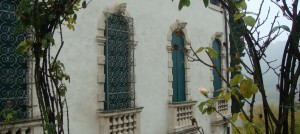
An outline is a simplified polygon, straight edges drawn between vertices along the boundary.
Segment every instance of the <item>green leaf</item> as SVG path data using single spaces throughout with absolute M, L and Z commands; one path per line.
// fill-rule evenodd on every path
M 240 85 L 240 88 L 241 94 L 244 96 L 242 97 L 249 98 L 253 95 L 252 94 L 251 90 L 250 88 L 249 90 L 250 86 L 247 86 L 247 81 L 245 80 L 243 80 Z
M 240 70 L 238 71 L 242 70 L 242 67 L 238 65 L 237 64 L 234 68 L 237 70 Z
M 208 52 L 209 56 L 213 57 L 214 58 L 218 58 L 218 53 L 212 48 L 207 47 Z
M 242 113 L 240 113 L 239 116 L 242 121 L 247 121 L 247 120 L 246 116 Z
M 207 112 L 207 108 L 205 108 L 202 112 L 202 114 L 205 114 Z
M 62 85 L 61 87 L 60 85 L 59 92 L 61 96 L 65 96 L 66 90 L 67 92 L 67 87 L 64 85 Z
M 235 113 L 233 114 L 232 115 L 232 122 L 235 122 L 237 120 L 238 114 L 239 113 Z
M 48 45 L 48 41 L 46 39 L 42 39 L 42 48 L 46 48 Z
M 205 104 L 205 102 L 201 102 L 198 106 L 199 109 L 202 113 L 203 109 L 203 108 Z
M 233 67 L 229 67 L 228 69 L 227 67 L 227 72 L 231 72 L 235 71 L 235 68 Z
M 248 9 L 247 8 L 247 5 L 245 1 L 246 0 L 244 0 L 240 2 L 240 7 L 244 10 Z
M 240 74 L 235 75 L 232 79 L 231 79 L 229 83 L 231 87 L 238 85 L 243 79 L 243 76 Z
M 238 14 L 234 14 L 234 21 L 238 20 L 244 16 L 246 15 L 243 13 L 236 13 Z
M 239 1 L 235 2 L 236 8 L 240 9 L 245 10 L 247 9 L 247 5 L 245 1 L 246 0 L 241 0 L 243 1 Z
M 229 92 L 227 92 L 224 97 L 224 98 L 227 102 L 231 97 L 231 93 Z
M 243 18 L 244 21 L 246 25 L 253 27 L 255 25 L 256 21 L 252 16 L 247 16 Z
M 252 94 L 256 94 L 258 92 L 258 88 L 256 84 L 252 84 L 251 87 L 251 89 L 250 89 L 252 93 Z
M 74 26 L 72 24 L 68 23 L 67 26 L 68 28 L 73 30 L 74 32 Z
M 209 0 L 203 0 L 205 7 L 207 7 L 209 3 Z
M 21 54 L 25 56 L 28 56 L 28 52 L 32 46 L 32 42 L 33 44 L 32 40 L 24 40 L 26 41 L 22 41 L 16 48 L 16 53 Z
M 202 52 L 205 48 L 206 47 L 202 47 L 198 48 L 198 50 L 194 53 L 197 53 Z
M 214 112 L 215 108 L 213 107 L 208 107 L 207 110 L 207 114 L 210 115 Z
M 285 30 L 286 31 L 290 32 L 290 28 L 289 27 L 285 25 L 281 25 L 281 28 Z
M 232 92 L 232 94 L 235 98 L 235 99 L 239 101 L 240 100 L 238 95 L 234 92 Z
M 184 6 L 189 7 L 190 5 L 190 0 L 180 0 L 179 3 L 178 8 L 180 11 L 183 7 Z
M 77 14 L 74 14 L 73 17 L 74 21 L 78 20 L 77 19 Z
M 290 32 L 290 28 L 288 26 L 284 25 L 279 25 L 281 26 L 275 26 L 275 27 L 271 29 L 271 33 L 273 33 L 277 31 L 277 30 L 281 28 L 288 32 Z

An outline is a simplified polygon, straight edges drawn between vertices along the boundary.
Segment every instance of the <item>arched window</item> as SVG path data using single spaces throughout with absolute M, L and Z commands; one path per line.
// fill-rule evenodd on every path
M 134 77 L 134 64 L 133 31 L 132 18 L 126 17 L 116 13 L 107 13 L 108 16 L 106 20 L 105 30 L 105 34 L 106 40 L 104 51 L 105 59 L 105 67 L 104 65 L 105 81 L 104 87 L 105 95 L 105 100 L 104 109 L 107 110 L 123 109 L 126 108 L 134 107 L 135 103 L 134 98 L 134 81 L 133 83 Z
M 213 42 L 212 47 L 217 53 L 218 54 L 217 58 L 212 58 L 212 60 L 218 71 L 221 72 L 221 44 L 219 40 L 215 39 Z M 213 71 L 213 75 L 214 79 L 213 81 L 214 91 L 213 95 L 214 97 L 219 95 L 219 94 L 218 90 L 221 89 L 222 85 L 222 81 L 221 78 L 215 69 Z
M 23 119 L 28 117 L 28 98 L 27 77 L 27 73 L 28 69 L 26 60 L 23 56 L 16 54 L 15 50 L 18 45 L 22 41 L 26 38 L 26 34 L 15 34 L 14 31 L 16 24 L 15 10 L 17 9 L 18 2 L 15 0 L 5 0 L 0 2 L 0 31 L 1 35 L 0 36 L 0 69 L 0 112 L 6 109 L 11 109 L 16 112 L 15 118 L 19 119 Z M 4 120 L 4 118 L 1 114 L 0 121 Z
M 172 39 L 171 41 L 173 50 L 172 53 L 173 69 L 172 67 L 173 82 L 172 80 L 173 94 L 172 101 L 175 102 L 179 102 L 186 101 L 185 84 L 185 60 L 184 51 L 185 53 L 184 40 L 183 36 L 181 33 L 183 32 L 173 32 L 172 35 Z

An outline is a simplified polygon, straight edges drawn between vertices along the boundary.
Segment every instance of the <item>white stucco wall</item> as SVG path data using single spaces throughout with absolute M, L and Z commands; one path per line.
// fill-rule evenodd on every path
M 168 53 L 166 49 L 167 43 L 167 35 L 171 25 L 178 19 L 188 23 L 186 27 L 192 45 L 195 49 L 201 46 L 208 46 L 211 41 L 211 37 L 217 32 L 224 32 L 224 23 L 223 14 L 209 8 L 204 8 L 203 1 L 192 1 L 190 8 L 184 8 L 179 12 L 177 7 L 178 5 L 178 0 L 170 1 L 172 0 L 126 0 L 127 6 L 127 10 L 134 20 L 135 36 L 135 41 L 139 41 L 135 51 L 136 67 L 135 66 L 136 82 L 135 86 L 136 94 L 136 105 L 144 107 L 141 113 L 141 130 L 142 134 L 166 134 L 168 130 Z M 67 96 L 70 114 L 70 128 L 72 134 L 99 134 L 99 120 L 96 113 L 98 109 L 98 88 L 97 78 L 98 68 L 97 64 L 98 48 L 96 41 L 97 32 L 97 25 L 104 8 L 114 4 L 120 1 L 114 0 L 93 0 L 86 9 L 82 10 L 78 13 L 78 19 L 75 27 L 75 31 L 64 29 L 64 35 L 65 45 L 59 58 L 65 63 L 67 73 L 71 74 L 71 82 L 68 86 L 68 92 Z M 210 76 L 212 71 L 202 64 L 196 62 L 190 64 L 191 86 L 192 97 L 197 101 L 203 101 L 205 98 L 199 94 L 198 87 L 204 87 L 210 90 L 211 84 Z M 204 129 L 206 134 L 213 133 L 222 133 L 225 131 L 217 128 L 212 131 L 209 116 L 200 114 L 199 110 L 195 106 L 196 117 L 198 122 Z M 202 58 L 208 61 L 207 55 L 201 54 Z

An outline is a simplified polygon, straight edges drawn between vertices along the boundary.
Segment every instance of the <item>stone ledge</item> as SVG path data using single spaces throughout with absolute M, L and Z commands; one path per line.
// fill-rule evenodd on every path
M 136 107 L 132 108 L 125 109 L 115 110 L 101 110 L 97 111 L 98 116 L 101 117 L 108 117 L 121 115 L 125 114 L 136 113 L 140 113 L 142 111 L 143 107 Z
M 25 119 L 13 121 L 6 123 L 6 125 L 4 129 L 3 130 L 4 133 L 10 133 L 8 132 L 13 133 L 18 132 L 23 134 L 24 133 L 26 132 L 24 131 L 29 131 L 33 129 L 38 127 L 42 128 L 42 122 L 41 118 L 33 118 L 29 119 Z M 2 122 L 0 122 L 0 126 L 2 126 L 5 124 Z
M 195 125 L 191 125 L 193 126 L 188 126 L 176 129 L 173 129 L 168 132 L 168 134 L 196 134 L 198 131 L 198 127 Z
M 175 102 L 169 103 L 169 107 L 178 107 L 187 106 L 194 105 L 198 102 L 196 101 L 185 101 L 183 102 Z
M 31 126 L 34 126 L 42 123 L 41 120 L 42 122 L 41 118 L 28 118 L 30 119 L 26 119 L 11 121 L 5 124 L 10 125 L 19 126 L 24 126 L 24 124 L 27 124 Z M 5 123 L 4 122 L 0 122 L 0 125 L 4 125 Z

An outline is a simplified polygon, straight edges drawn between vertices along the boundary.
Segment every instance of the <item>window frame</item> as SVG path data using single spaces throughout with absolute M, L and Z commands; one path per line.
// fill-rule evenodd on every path
M 221 3 L 218 3 L 218 5 L 216 5 L 210 2 L 212 1 L 210 0 L 208 6 L 210 9 L 217 11 L 222 13 L 223 11 L 223 7 L 222 9 Z
M 122 109 L 131 108 L 135 107 L 135 83 L 133 82 L 134 78 L 134 52 L 133 43 L 134 39 L 133 34 L 133 18 L 124 16 L 116 13 L 110 13 L 106 12 L 107 18 L 105 22 L 105 35 L 106 39 L 104 51 L 105 61 L 104 71 L 105 77 L 105 86 L 104 84 L 105 99 L 104 110 L 117 110 Z M 119 46 L 123 44 L 114 43 L 113 42 L 122 40 L 122 36 L 124 35 L 128 37 L 123 41 L 127 54 L 127 58 L 121 55 L 121 58 L 126 58 L 127 62 L 123 69 L 123 67 L 110 66 L 116 64 L 110 57 L 112 55 L 120 56 L 121 53 L 114 54 L 110 49 L 111 45 Z M 112 73 L 114 68 L 119 68 L 116 70 L 124 70 L 120 73 L 127 73 L 127 76 L 124 75 L 127 82 L 122 82 L 122 80 L 118 75 L 117 79 L 118 83 L 110 82 L 114 80 L 109 77 L 113 77 Z M 116 99 L 114 103 L 112 98 L 118 98 L 123 95 L 119 93 L 125 91 L 119 91 L 120 87 L 114 88 L 118 91 L 115 92 L 111 91 L 111 87 L 117 86 L 115 85 L 126 85 L 127 90 L 125 94 L 128 94 L 127 98 L 123 99 Z M 127 29 L 120 29 L 114 28 L 115 24 L 110 25 L 110 21 L 119 23 L 120 25 L 124 24 Z M 114 59 L 119 63 L 125 60 L 118 60 L 118 58 Z M 118 37 L 117 40 L 109 40 L 114 37 Z M 118 105 L 115 108 L 110 106 L 114 104 Z M 116 35 L 109 34 L 115 31 Z M 122 106 L 123 103 L 127 106 Z M 119 95 L 113 95 L 117 93 Z M 109 20 L 114 19 L 116 20 Z
M 106 43 L 107 39 L 105 35 L 106 21 L 109 16 L 109 14 L 113 14 L 118 13 L 118 9 L 121 4 L 126 4 L 124 3 L 116 3 L 116 4 L 109 6 L 105 8 L 100 16 L 97 27 L 98 33 L 96 37 L 96 42 L 98 46 L 98 57 L 97 55 L 98 69 L 97 79 L 98 85 L 98 109 L 101 111 L 112 111 L 127 110 L 125 109 L 106 109 L 105 105 L 106 101 L 105 84 L 106 75 L 105 74 L 105 68 L 106 58 L 105 53 Z M 131 47 L 133 52 L 134 52 L 138 42 L 134 40 L 135 36 L 134 26 L 131 30 L 132 32 L 130 47 Z M 135 74 L 134 70 L 132 76 L 134 77 L 130 80 L 134 88 L 135 88 Z M 125 17 L 132 18 L 130 14 L 125 10 L 124 14 L 119 14 Z M 134 68 L 136 65 L 136 61 L 134 57 L 132 63 Z M 126 108 L 128 109 L 132 109 L 133 107 L 137 107 L 135 102 L 134 104 L 135 105 L 130 108 Z M 135 101 L 136 96 L 134 95 L 132 97 Z M 132 23 L 133 24 L 134 19 L 133 18 Z M 135 89 L 134 90 L 134 94 L 135 94 Z
M 186 24 L 188 23 L 179 20 L 175 20 L 177 21 L 171 25 L 167 35 L 167 46 L 166 46 L 168 54 L 168 95 L 169 95 L 168 99 L 169 103 L 180 103 L 184 101 L 178 102 L 174 102 L 173 99 L 174 91 L 172 83 L 173 81 L 173 77 L 172 70 L 174 65 L 173 64 L 172 53 L 173 49 L 172 44 L 172 34 L 175 32 L 181 32 L 184 38 L 184 43 L 186 54 L 189 54 L 191 50 L 189 46 L 191 43 L 188 36 L 186 27 L 184 27 L 180 26 L 184 23 Z M 191 91 L 190 84 L 190 78 L 191 80 L 190 71 L 190 64 L 191 63 L 187 62 L 187 56 L 184 56 L 185 61 L 184 59 L 185 75 L 185 102 L 188 101 L 192 101 Z

